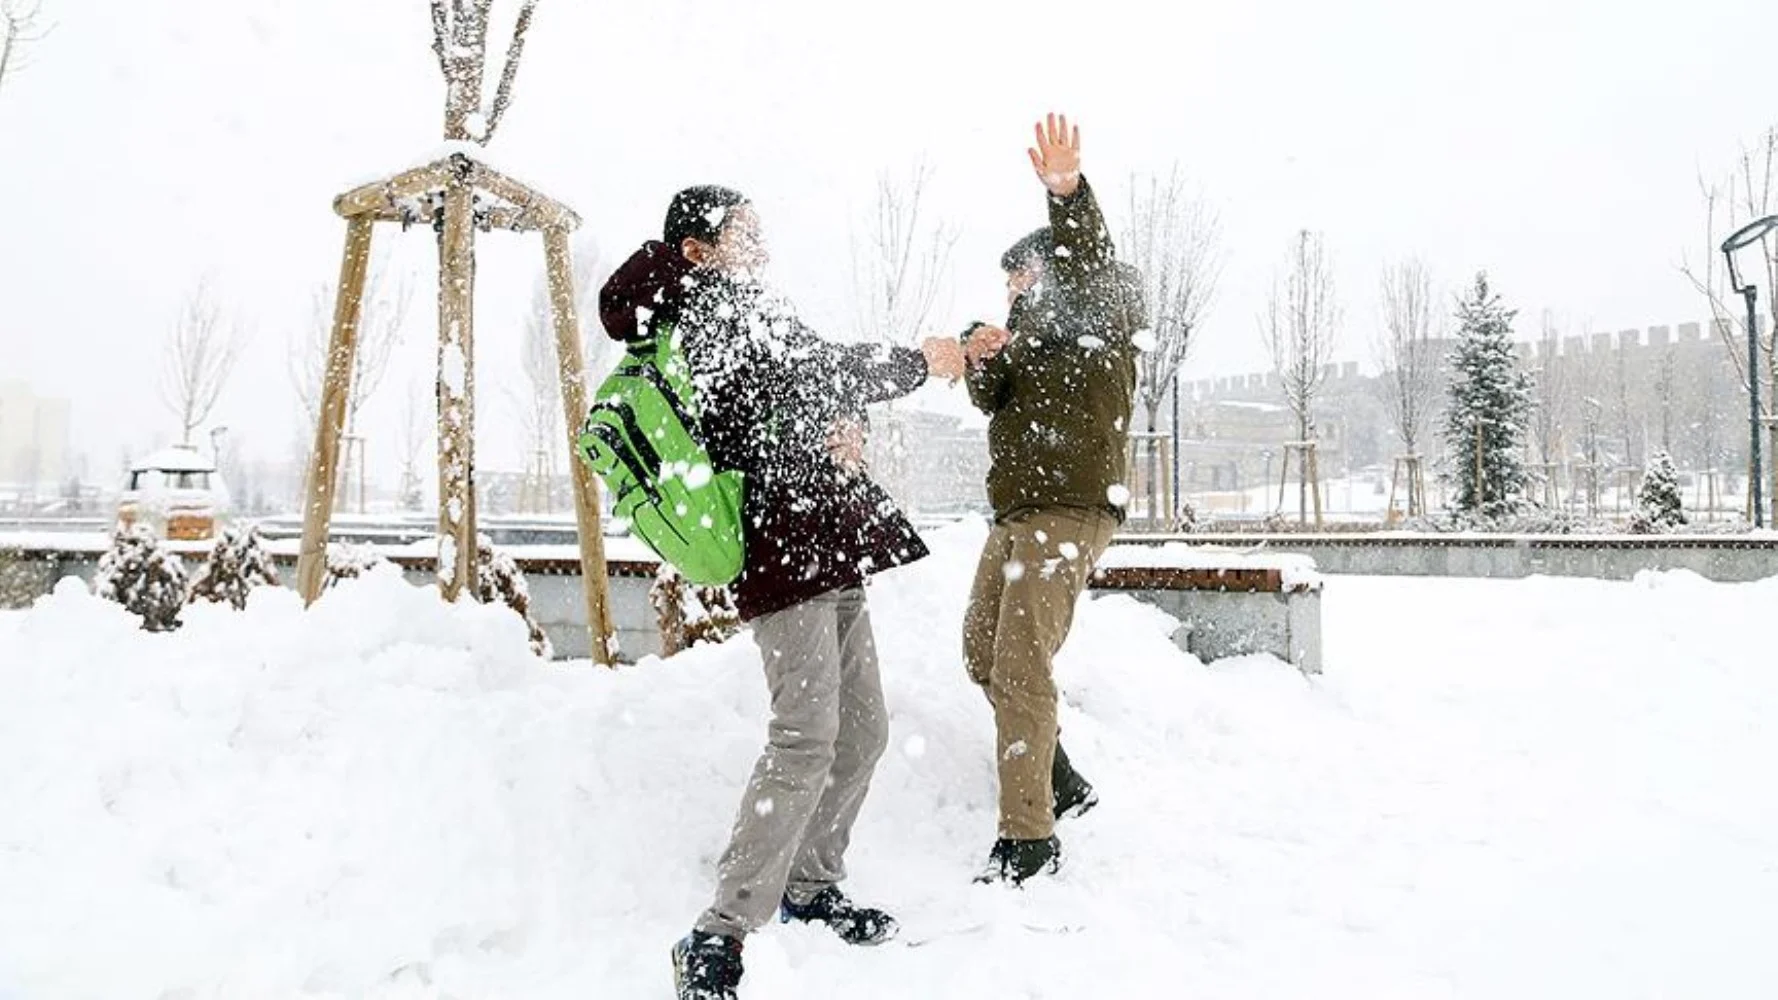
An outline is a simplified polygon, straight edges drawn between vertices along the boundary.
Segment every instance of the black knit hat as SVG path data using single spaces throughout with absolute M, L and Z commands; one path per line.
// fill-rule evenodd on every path
M 1002 271 L 1011 272 L 1020 270 L 1034 262 L 1045 262 L 1054 252 L 1054 242 L 1052 230 L 1048 227 L 1043 227 L 1022 238 L 1010 247 L 1001 258 Z
M 710 185 L 702 185 L 684 189 L 674 196 L 668 210 L 663 227 L 663 241 L 674 248 L 679 248 L 688 237 L 706 243 L 714 243 L 727 219 L 727 209 L 750 203 L 740 192 L 725 187 Z

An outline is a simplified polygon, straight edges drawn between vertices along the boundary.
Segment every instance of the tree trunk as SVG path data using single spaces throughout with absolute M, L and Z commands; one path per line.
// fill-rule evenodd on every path
M 1149 521 L 1159 523 L 1163 518 L 1161 505 L 1162 485 L 1161 454 L 1156 440 L 1152 437 L 1147 441 L 1146 470 L 1146 489 Z M 1159 400 L 1151 396 L 1144 399 L 1147 423 L 1146 431 L 1151 435 L 1157 432 Z
M 1473 509 L 1480 514 L 1484 508 L 1484 496 L 1483 492 L 1484 472 L 1484 456 L 1483 427 L 1479 422 L 1476 428 L 1475 440 L 1474 480 L 1472 488 Z
M 1299 524 L 1306 524 L 1308 517 L 1308 460 L 1307 443 L 1309 439 L 1308 421 L 1305 414 L 1299 417 L 1298 441 L 1301 446 L 1297 449 L 1299 461 Z

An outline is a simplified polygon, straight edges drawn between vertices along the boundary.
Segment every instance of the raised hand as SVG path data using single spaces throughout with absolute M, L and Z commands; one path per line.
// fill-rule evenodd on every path
M 1035 125 L 1036 147 L 1027 150 L 1033 166 L 1040 180 L 1051 193 L 1060 197 L 1070 196 L 1078 189 L 1080 181 L 1080 134 L 1077 126 L 1071 128 L 1066 117 L 1050 113 L 1045 121 Z

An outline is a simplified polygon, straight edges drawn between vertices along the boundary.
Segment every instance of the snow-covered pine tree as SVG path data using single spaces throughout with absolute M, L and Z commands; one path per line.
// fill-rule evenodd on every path
M 97 596 L 117 603 L 142 619 L 144 629 L 152 632 L 169 631 L 180 627 L 179 614 L 186 602 L 187 575 L 179 557 L 163 548 L 158 537 L 147 525 L 137 523 L 114 533 L 112 547 L 101 558 L 93 584 Z
M 527 581 L 510 555 L 496 551 L 487 535 L 478 535 L 478 552 L 475 597 L 483 603 L 503 603 L 517 613 L 524 621 L 528 630 L 531 650 L 539 657 L 549 659 L 552 653 L 551 644 L 541 626 L 531 615 Z
M 279 586 L 276 569 L 257 526 L 240 527 L 231 525 L 218 537 L 206 567 L 191 588 L 190 600 L 202 599 L 217 603 L 225 602 L 238 610 L 245 608 L 249 592 L 257 586 Z
M 1669 530 L 1686 524 L 1678 478 L 1671 456 L 1664 449 L 1656 452 L 1651 461 L 1638 494 L 1636 511 L 1631 523 L 1632 530 L 1639 533 L 1652 533 Z
M 1512 323 L 1516 313 L 1504 307 L 1483 273 L 1477 275 L 1471 294 L 1458 303 L 1458 344 L 1447 361 L 1452 372 L 1442 434 L 1451 460 L 1449 478 L 1455 488 L 1452 503 L 1458 512 L 1493 519 L 1512 514 L 1519 507 L 1528 479 L 1522 456 L 1532 405 L 1532 379 L 1520 369 L 1512 340 Z

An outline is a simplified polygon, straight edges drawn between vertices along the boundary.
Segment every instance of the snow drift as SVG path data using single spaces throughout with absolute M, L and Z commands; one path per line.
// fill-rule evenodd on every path
M 969 884 L 994 833 L 990 715 L 964 679 L 956 641 L 979 525 L 936 534 L 934 558 L 885 577 L 872 594 L 894 734 L 850 856 L 855 896 L 894 908 L 905 925 L 901 943 L 855 951 L 820 929 L 776 926 L 750 940 L 744 998 L 912 998 L 1756 996 L 1769 987 L 1769 934 L 1778 923 L 1778 798 L 1767 768 L 1778 755 L 1778 675 L 1751 623 L 1778 598 L 1778 584 L 1717 585 L 1684 575 L 1645 576 L 1634 583 L 1329 579 L 1326 591 L 1328 676 L 1312 683 L 1270 657 L 1200 665 L 1170 643 L 1171 619 L 1124 596 L 1087 601 L 1060 665 L 1067 745 L 1106 803 L 1061 830 L 1070 860 L 1062 878 L 1021 892 Z M 32 609 L 0 618 L 0 998 L 663 998 L 670 995 L 667 949 L 709 899 L 712 867 L 764 732 L 765 695 L 749 638 L 616 672 L 536 661 L 521 622 L 504 607 L 447 607 L 387 569 L 341 584 L 306 615 L 289 591 L 254 590 L 245 612 L 194 605 L 181 632 L 158 636 L 69 581 Z

